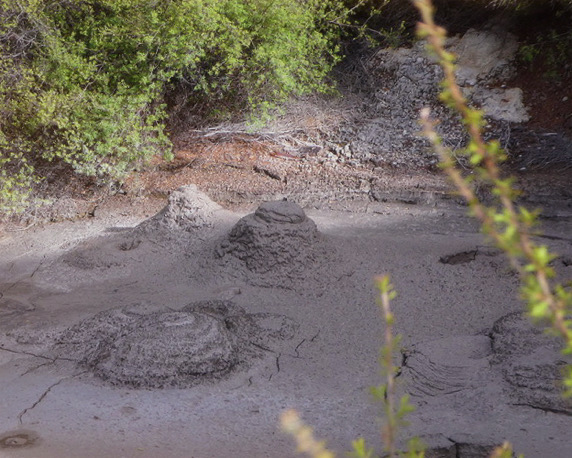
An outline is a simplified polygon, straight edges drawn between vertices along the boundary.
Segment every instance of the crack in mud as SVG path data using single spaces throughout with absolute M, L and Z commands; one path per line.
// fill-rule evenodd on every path
M 61 357 L 56 357 L 52 358 L 42 355 L 35 354 L 30 352 L 20 351 L 9 349 L 4 347 L 0 347 L 0 350 L 2 350 L 10 353 L 22 355 L 29 356 L 41 359 L 48 360 L 45 362 L 35 366 L 28 369 L 19 376 L 23 377 L 35 371 L 40 368 L 45 366 L 54 364 L 58 361 L 67 361 L 74 362 L 74 360 L 69 358 Z
M 43 259 L 43 260 L 39 262 L 38 266 L 35 268 L 29 277 L 29 278 L 33 278 L 34 276 L 37 272 L 42 266 L 44 263 L 44 261 L 46 257 L 44 254 Z
M 449 437 L 446 437 L 446 439 L 450 441 L 453 445 L 455 449 L 455 458 L 462 458 L 461 456 L 460 443 Z
M 27 278 L 33 278 L 34 276 L 44 264 L 45 258 L 46 260 L 46 255 L 43 255 L 42 259 L 35 268 L 32 272 Z M 22 282 L 22 278 L 9 285 L 4 291 L 0 292 L 0 298 L 7 292 Z M 12 262 L 9 269 L 8 268 L 8 272 L 12 271 L 16 263 Z
M 280 365 L 279 361 L 281 356 L 281 352 L 280 354 L 279 352 L 276 358 L 276 363 L 277 373 L 281 372 L 280 371 Z
M 305 342 L 306 342 L 306 339 L 302 339 L 302 341 L 295 347 L 294 351 L 296 354 L 295 358 L 301 358 L 299 353 L 299 349 L 301 345 Z
M 280 353 L 278 353 L 275 360 L 276 365 L 276 369 L 277 369 L 275 373 L 271 373 L 268 378 L 268 381 L 271 381 L 274 375 L 278 375 L 276 374 L 280 373 L 280 362 L 279 364 L 280 357 L 283 355 Z
M 302 345 L 306 342 L 308 342 L 313 343 L 319 335 L 321 331 L 322 330 L 318 330 L 316 334 L 312 337 L 309 339 L 304 338 L 300 341 L 294 349 L 295 355 L 287 355 L 296 358 L 301 358 L 299 350 Z
M 275 351 L 269 348 L 254 342 L 250 341 L 248 342 L 255 347 L 267 352 L 273 353 L 277 353 Z
M 7 292 L 19 283 L 20 283 L 20 280 L 19 280 L 15 282 L 14 282 L 3 291 L 3 293 Z
M 556 240 L 563 241 L 572 242 L 572 238 L 556 236 L 552 235 L 544 234 L 533 234 L 535 237 L 548 239 L 549 240 Z
M 53 361 L 48 361 L 33 367 L 27 370 L 19 376 L 22 377 L 40 368 L 45 366 L 54 364 L 56 360 L 51 360 Z
M 557 409 L 555 408 L 543 407 L 535 405 L 528 403 L 512 403 L 509 405 L 516 406 L 521 406 L 528 407 L 533 409 L 542 411 L 548 413 L 552 413 L 560 415 L 571 416 L 572 416 L 572 414 L 570 411 Z
M 19 425 L 23 425 L 23 421 L 22 419 L 24 415 L 25 415 L 39 405 L 43 401 L 53 388 L 57 386 L 66 380 L 75 378 L 88 372 L 84 371 L 77 374 L 63 378 L 49 386 L 31 406 L 22 410 L 18 416 Z
M 51 362 L 52 363 L 58 360 L 73 361 L 73 360 L 68 358 L 58 357 L 53 358 L 29 352 L 10 349 L 3 346 L 0 346 L 0 350 L 2 350 L 10 353 L 17 354 L 25 355 L 34 357 L 47 360 Z
M 402 358 L 401 359 L 401 367 L 407 367 L 407 362 L 410 356 L 414 353 L 416 353 L 413 351 L 403 351 L 401 354 Z

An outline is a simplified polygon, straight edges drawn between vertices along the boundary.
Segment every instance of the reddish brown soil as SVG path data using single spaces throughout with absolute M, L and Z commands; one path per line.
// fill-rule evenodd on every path
M 532 118 L 528 124 L 530 128 L 544 129 L 554 131 L 560 131 L 572 136 L 572 72 L 558 76 L 550 76 L 548 66 L 539 64 L 534 66 L 524 66 L 519 70 L 518 75 L 510 84 L 511 87 L 520 87 L 523 91 L 525 104 L 528 108 Z

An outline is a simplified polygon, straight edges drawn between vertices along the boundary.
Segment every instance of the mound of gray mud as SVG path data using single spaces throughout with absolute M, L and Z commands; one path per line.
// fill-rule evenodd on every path
M 296 322 L 284 316 L 267 314 L 249 314 L 231 302 L 214 300 L 191 303 L 179 311 L 165 310 L 141 314 L 131 307 L 102 312 L 67 329 L 59 338 L 53 349 L 57 356 L 74 360 L 102 380 L 115 385 L 129 386 L 135 388 L 185 388 L 204 382 L 217 380 L 242 367 L 248 367 L 250 361 L 261 356 L 261 347 L 269 351 L 277 341 L 291 339 L 299 328 Z
M 550 412 L 572 415 L 572 402 L 562 397 L 562 371 L 570 359 L 560 353 L 562 344 L 558 338 L 545 334 L 540 327 L 534 326 L 526 316 L 519 312 L 509 314 L 496 321 L 488 335 L 458 336 L 417 344 L 415 350 L 405 358 L 403 372 L 410 381 L 410 391 L 413 396 L 438 399 L 441 405 L 454 405 L 458 400 L 455 396 L 463 398 L 463 409 L 485 409 L 483 399 L 487 397 L 487 403 L 491 409 L 503 403 L 519 406 L 526 406 Z
M 214 212 L 221 209 L 219 205 L 211 200 L 207 195 L 199 191 L 196 185 L 188 185 L 180 188 L 170 194 L 167 205 L 161 211 L 138 226 L 137 230 L 147 233 L 182 231 L 190 232 L 207 227 L 212 227 L 212 223 L 211 219 Z
M 319 232 L 314 221 L 307 217 L 302 208 L 293 202 L 283 201 L 264 202 L 254 213 L 242 218 L 216 248 L 215 257 L 231 271 L 241 274 L 249 283 L 259 286 L 288 287 L 311 276 L 318 264 L 328 259 L 332 251 L 324 236 Z

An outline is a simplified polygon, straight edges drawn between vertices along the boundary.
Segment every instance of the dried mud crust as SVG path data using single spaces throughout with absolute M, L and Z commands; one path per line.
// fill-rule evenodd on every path
M 221 275 L 231 278 L 241 278 L 253 285 L 272 288 L 296 289 L 306 281 L 311 281 L 314 286 L 323 283 L 329 275 L 323 272 L 336 273 L 343 276 L 343 264 L 336 252 L 335 246 L 320 232 L 312 219 L 308 218 L 301 207 L 293 202 L 283 201 L 272 201 L 261 204 L 255 212 L 244 217 L 238 221 L 229 233 L 217 245 L 214 252 L 214 266 L 220 267 Z M 330 268 L 323 268 L 329 264 Z
M 293 339 L 299 324 L 286 316 L 266 313 L 250 314 L 230 301 L 211 300 L 192 303 L 177 311 L 168 308 L 153 313 L 140 313 L 135 306 L 102 312 L 69 328 L 61 334 L 52 350 L 56 357 L 69 359 L 86 368 L 100 379 L 113 385 L 121 385 L 136 388 L 184 388 L 211 381 L 216 381 L 239 369 L 248 367 L 253 359 L 260 358 L 280 341 Z

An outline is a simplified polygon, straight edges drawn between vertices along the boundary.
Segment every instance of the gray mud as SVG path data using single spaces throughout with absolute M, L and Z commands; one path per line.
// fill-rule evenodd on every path
M 572 402 L 562 397 L 562 370 L 572 359 L 561 354 L 562 343 L 558 339 L 546 335 L 520 312 L 513 312 L 497 320 L 489 331 L 475 335 L 457 336 L 417 344 L 405 354 L 402 369 L 403 389 L 411 395 L 418 408 L 411 430 L 420 435 L 428 445 L 431 456 L 488 456 L 500 439 L 507 422 L 511 421 L 521 425 L 520 429 L 514 432 L 514 437 L 530 434 L 530 429 L 536 426 L 535 419 L 548 422 L 541 426 L 554 432 L 548 439 L 552 441 L 569 426 L 572 413 Z M 548 453 L 544 444 L 532 443 L 525 455 L 542 456 Z M 475 433 L 471 441 L 467 433 L 467 419 L 472 419 Z M 569 453 L 567 447 L 553 456 L 565 456 Z M 473 451 L 463 450 L 463 444 L 473 446 Z M 495 428 L 487 428 L 484 424 L 495 425 Z M 474 446 L 480 444 L 481 448 L 475 450 Z
M 262 203 L 255 212 L 242 218 L 223 239 L 216 248 L 214 254 L 219 264 L 228 275 L 239 277 L 253 285 L 270 287 L 293 288 L 302 283 L 308 282 L 319 283 L 329 269 L 324 268 L 326 264 L 336 267 L 339 274 L 343 271 L 343 264 L 337 254 L 335 246 L 324 235 L 319 232 L 313 220 L 307 217 L 302 208 L 293 202 L 283 201 Z
M 50 357 L 71 360 L 111 385 L 120 385 L 136 388 L 186 388 L 202 383 L 214 382 L 223 378 L 231 372 L 248 367 L 250 360 L 263 356 L 263 350 L 272 353 L 273 341 L 293 338 L 298 324 L 285 316 L 266 314 L 248 314 L 240 307 L 229 301 L 212 300 L 192 303 L 177 311 L 168 309 L 149 313 L 138 312 L 136 306 L 102 312 L 71 327 L 59 336 L 51 352 Z
M 304 209 L 289 201 L 264 203 L 248 215 L 225 211 L 192 187 L 173 195 L 165 209 L 147 221 L 124 220 L 121 216 L 77 222 L 63 222 L 8 235 L 0 241 L 0 382 L 3 388 L 0 413 L 0 457 L 210 457 L 295 456 L 295 444 L 278 430 L 279 413 L 295 407 L 334 450 L 346 451 L 355 437 L 364 437 L 370 446 L 382 450 L 377 409 L 367 388 L 380 383 L 377 362 L 384 331 L 373 288 L 373 277 L 388 272 L 399 294 L 393 302 L 397 330 L 403 335 L 400 390 L 409 393 L 418 410 L 409 416 L 411 424 L 404 433 L 421 436 L 430 448 L 427 456 L 483 457 L 506 439 L 528 457 L 572 457 L 572 407 L 559 397 L 560 367 L 569 362 L 559 352 L 558 343 L 522 319 L 518 279 L 500 253 L 487 245 L 474 221 L 465 216 L 465 208 L 400 205 L 378 202 L 355 207 L 361 212 L 339 212 Z M 570 220 L 556 216 L 545 221 L 545 243 L 563 256 L 554 261 L 560 276 L 571 276 Z

